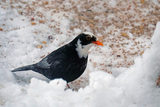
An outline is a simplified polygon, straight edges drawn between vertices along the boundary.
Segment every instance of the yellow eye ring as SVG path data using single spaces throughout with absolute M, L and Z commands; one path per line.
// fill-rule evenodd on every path
M 89 40 L 91 39 L 91 36 L 86 36 L 86 39 Z

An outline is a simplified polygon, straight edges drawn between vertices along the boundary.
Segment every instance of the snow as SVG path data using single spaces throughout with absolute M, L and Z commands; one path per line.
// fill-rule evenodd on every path
M 90 53 L 89 55 L 90 59 L 94 59 L 94 61 L 89 61 L 87 68 L 81 79 L 82 82 L 78 82 L 77 84 L 70 84 L 72 89 L 66 88 L 66 82 L 60 79 L 53 80 L 49 80 L 41 75 L 37 73 L 31 71 L 12 73 L 11 69 L 18 67 L 35 63 L 41 60 L 43 55 L 47 55 L 49 51 L 50 52 L 71 41 L 75 36 L 79 34 L 82 30 L 78 28 L 74 28 L 74 31 L 68 37 L 68 31 L 71 21 L 64 17 L 62 12 L 58 14 L 55 14 L 51 17 L 48 17 L 48 20 L 53 19 L 56 21 L 51 24 L 59 23 L 60 27 L 60 31 L 63 33 L 57 33 L 55 29 L 53 30 L 46 25 L 51 22 L 49 21 L 45 24 L 38 23 L 37 25 L 31 25 L 30 18 L 19 14 L 19 13 L 16 9 L 12 9 L 7 7 L 8 8 L 0 8 L 0 28 L 3 28 L 4 31 L 0 31 L 0 89 L 0 107 L 160 107 L 160 88 L 156 85 L 156 81 L 160 73 L 160 41 L 160 22 L 157 22 L 155 31 L 151 39 L 152 45 L 144 51 L 143 55 L 136 57 L 133 64 L 129 68 L 123 67 L 115 68 L 114 66 L 111 70 L 112 74 L 111 74 L 92 66 L 100 66 L 97 64 L 105 62 L 103 58 L 109 62 L 111 60 L 107 59 L 110 55 L 109 52 L 104 58 L 103 53 L 106 53 L 112 49 L 106 47 L 110 44 L 106 40 L 103 47 L 94 46 L 90 49 Z M 117 3 L 113 0 L 108 3 L 115 7 Z M 42 49 L 36 48 L 37 45 L 41 45 L 44 47 Z M 77 11 L 81 11 L 81 6 L 80 4 L 76 6 L 80 9 Z M 52 39 L 48 39 L 49 35 L 54 35 Z M 145 38 L 140 37 L 135 40 L 142 40 L 141 41 Z M 85 81 L 89 74 L 89 82 Z M 44 10 L 41 8 L 37 8 L 37 11 Z M 77 89 L 79 90 L 74 89 L 78 85 L 81 87 Z M 147 39 L 145 43 L 147 47 L 149 42 L 148 43 Z M 50 16 L 50 11 L 45 15 Z M 113 63 L 118 63 L 121 59 L 120 59 Z M 126 46 L 131 47 L 132 43 Z M 68 2 L 67 6 L 72 6 Z M 128 36 L 133 36 L 130 32 Z M 47 44 L 41 42 L 47 41 Z M 157 3 L 157 0 L 152 1 Z M 98 48 L 101 51 L 97 51 Z M 1 25 L 5 24 L 5 26 Z M 126 43 L 128 42 L 126 39 Z M 123 55 L 122 53 L 119 54 Z

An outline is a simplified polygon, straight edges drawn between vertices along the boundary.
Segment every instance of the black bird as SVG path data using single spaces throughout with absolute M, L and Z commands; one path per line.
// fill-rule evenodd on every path
M 35 64 L 30 65 L 17 68 L 13 70 L 12 71 L 12 72 L 21 71 L 32 70 L 41 74 L 42 74 L 48 78 L 51 79 L 61 78 L 67 81 L 67 83 L 73 81 L 82 75 L 83 71 L 84 72 L 87 65 L 88 55 L 88 50 L 95 44 L 104 46 L 103 45 L 99 40 L 98 42 L 96 38 L 92 33 L 88 32 L 84 32 L 80 34 L 77 37 L 69 43 L 65 45 L 54 51 L 48 55 L 39 62 Z

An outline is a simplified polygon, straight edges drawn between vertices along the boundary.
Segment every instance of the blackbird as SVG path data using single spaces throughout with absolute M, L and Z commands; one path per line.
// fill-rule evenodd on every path
M 82 75 L 85 70 L 87 65 L 88 55 L 88 51 L 94 44 L 103 46 L 103 45 L 99 40 L 98 42 L 96 38 L 92 33 L 88 32 L 84 32 L 80 34 L 74 39 L 69 43 L 59 48 L 48 55 L 39 62 L 34 64 L 21 67 L 12 70 L 12 72 L 21 71 L 32 70 L 43 75 L 51 80 L 54 79 L 60 78 L 67 81 L 67 83 L 75 80 Z

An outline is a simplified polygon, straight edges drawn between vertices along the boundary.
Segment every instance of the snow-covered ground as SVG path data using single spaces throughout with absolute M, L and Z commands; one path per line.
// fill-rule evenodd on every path
M 160 9 L 160 8 L 151 3 L 159 4 L 158 0 L 151 0 L 154 2 L 140 0 L 142 1 L 140 2 L 128 0 L 128 2 L 118 2 L 118 0 L 111 0 L 104 5 L 105 1 L 89 1 L 92 5 L 91 10 L 89 10 L 88 5 L 83 0 L 75 2 L 74 0 L 52 1 L 39 1 L 37 4 L 37 0 L 19 0 L 11 1 L 7 0 L 6 2 L 2 1 L 0 4 L 1 8 L 0 9 L 0 107 L 78 107 L 160 107 L 160 89 L 156 83 L 160 73 L 160 29 L 160 21 L 158 24 L 159 17 L 157 13 Z M 11 73 L 10 70 L 20 66 L 31 64 L 39 61 L 46 55 L 61 46 L 69 42 L 80 33 L 87 30 L 95 33 L 104 44 L 104 47 L 95 46 L 90 49 L 89 56 L 89 62 L 86 70 L 82 77 L 76 81 L 69 84 L 72 89 L 66 89 L 66 82 L 62 80 L 49 80 L 41 75 L 31 71 L 23 72 Z M 85 13 L 86 10 L 90 12 L 93 11 L 94 15 L 94 19 L 92 13 Z M 107 18 L 105 16 L 101 11 L 106 11 Z M 128 6 L 127 10 L 122 6 Z M 121 13 L 115 8 L 122 10 Z M 131 12 L 135 17 L 131 16 Z M 70 9 L 75 7 L 75 10 Z M 151 16 L 146 16 L 151 13 Z M 77 16 L 76 12 L 79 12 Z M 152 19 L 147 19 L 149 17 Z M 126 21 L 124 25 L 124 20 Z M 156 29 L 154 29 L 156 24 Z

